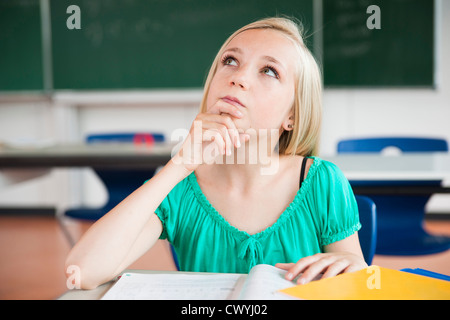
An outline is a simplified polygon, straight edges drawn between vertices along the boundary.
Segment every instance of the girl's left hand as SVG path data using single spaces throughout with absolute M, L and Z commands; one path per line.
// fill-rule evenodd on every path
M 298 284 L 304 284 L 310 282 L 323 273 L 322 279 L 332 277 L 342 273 L 353 272 L 366 268 L 367 266 L 363 258 L 355 254 L 344 252 L 333 252 L 329 253 L 320 253 L 300 259 L 297 263 L 278 263 L 274 266 L 287 271 L 286 276 L 286 280 L 292 280 L 300 274 L 301 274 L 297 281 Z

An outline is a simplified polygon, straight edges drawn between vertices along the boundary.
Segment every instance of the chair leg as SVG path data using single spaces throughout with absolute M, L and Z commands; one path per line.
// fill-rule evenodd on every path
M 57 214 L 56 217 L 57 220 L 62 232 L 67 240 L 71 248 L 75 245 L 76 242 L 66 225 L 65 220 L 64 222 L 65 218 L 63 215 Z

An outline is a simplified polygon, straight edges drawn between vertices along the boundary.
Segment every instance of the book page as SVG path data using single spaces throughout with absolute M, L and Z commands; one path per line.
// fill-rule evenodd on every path
M 228 299 L 233 295 L 237 281 L 242 277 L 246 277 L 246 275 L 236 274 L 191 274 L 181 273 L 160 274 L 150 273 L 145 274 L 137 273 L 124 273 L 114 286 L 103 296 L 102 300 L 223 300 Z
M 252 268 L 242 289 L 239 299 L 246 300 L 291 300 L 295 298 L 276 292 L 279 290 L 291 287 L 296 285 L 296 283 L 285 279 L 285 275 L 287 271 L 269 265 L 261 264 Z

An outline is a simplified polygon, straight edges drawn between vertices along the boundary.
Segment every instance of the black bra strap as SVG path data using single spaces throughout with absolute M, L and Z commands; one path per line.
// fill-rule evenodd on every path
M 302 162 L 300 178 L 299 189 L 300 189 L 304 180 L 304 176 L 306 167 L 306 163 L 308 159 L 308 157 L 304 157 L 303 161 Z

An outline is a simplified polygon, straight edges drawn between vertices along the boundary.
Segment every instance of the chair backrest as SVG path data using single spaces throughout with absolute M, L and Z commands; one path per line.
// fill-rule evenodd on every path
M 164 142 L 164 135 L 159 133 L 138 132 L 132 133 L 109 133 L 91 134 L 87 136 L 86 141 L 88 144 L 97 143 L 105 143 L 109 142 L 114 143 L 125 143 L 144 142 L 150 140 L 157 142 Z
M 338 144 L 338 153 L 376 152 L 380 152 L 389 147 L 393 147 L 397 148 L 403 152 L 448 152 L 448 142 L 444 139 L 416 137 L 385 137 L 377 138 L 358 138 L 341 140 Z
M 368 265 L 371 265 L 375 253 L 377 238 L 376 209 L 375 203 L 369 198 L 365 196 L 356 195 L 355 197 L 357 202 L 359 212 L 360 222 L 362 227 L 358 233 L 359 238 L 361 247 L 365 260 Z
M 100 178 L 104 184 L 108 192 L 108 200 L 104 208 L 105 211 L 109 211 L 131 193 L 142 185 L 144 181 L 150 178 L 154 175 L 155 170 L 149 169 L 102 169 L 96 168 L 94 171 Z M 104 143 L 127 143 L 144 144 L 164 141 L 164 135 L 159 133 L 139 132 L 133 133 L 108 133 L 92 134 L 87 136 L 86 141 L 89 144 Z

